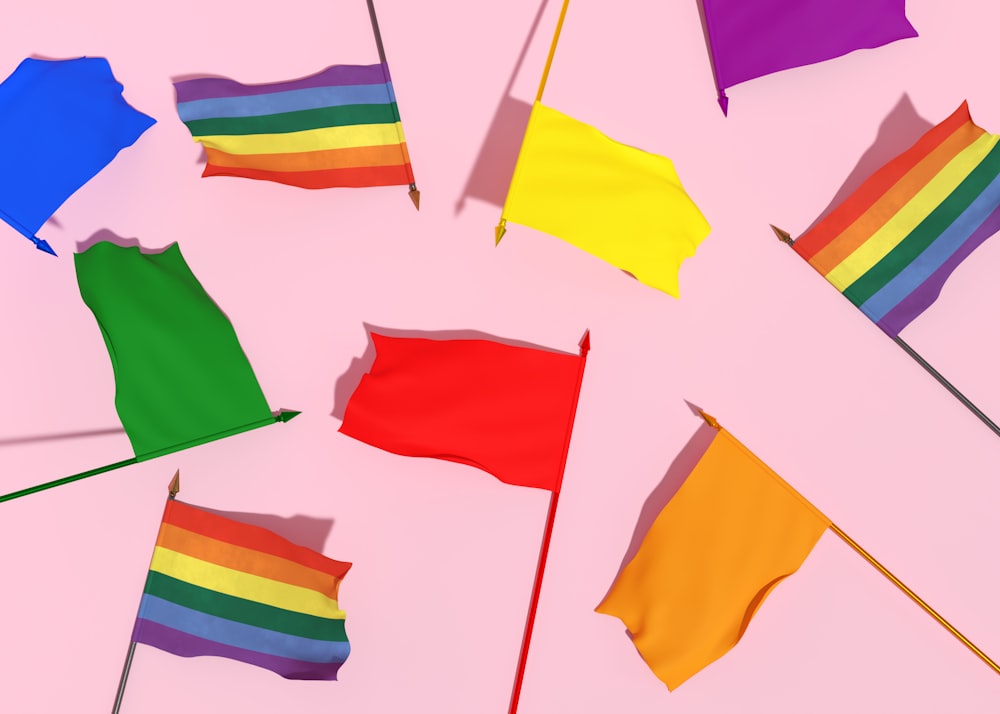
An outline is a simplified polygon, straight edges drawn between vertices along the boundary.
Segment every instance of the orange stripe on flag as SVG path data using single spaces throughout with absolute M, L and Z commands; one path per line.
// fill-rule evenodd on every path
M 336 600 L 339 579 L 331 579 L 330 575 L 273 555 L 231 544 L 191 532 L 165 522 L 162 526 L 156 544 L 165 549 L 195 558 L 201 561 L 280 582 L 314 590 Z
M 947 154 L 938 152 L 944 143 L 949 143 L 952 157 L 985 132 L 972 123 L 967 102 L 963 104 L 946 120 L 929 131 L 912 147 L 881 168 L 863 183 L 861 187 L 811 230 L 795 241 L 794 248 L 804 259 L 810 260 L 848 229 L 911 171 L 934 154 L 933 163 L 939 167 L 948 162 L 938 163 Z M 957 133 L 964 137 L 958 141 L 954 138 Z M 952 141 L 956 141 L 961 145 L 956 148 Z M 887 219 L 892 213 L 882 219 Z M 827 272 L 817 267 L 823 273 Z
M 843 233 L 821 250 L 809 261 L 824 277 L 848 258 L 924 189 L 930 181 L 964 150 L 986 133 L 970 121 L 958 129 L 883 195 Z
M 165 508 L 163 522 L 203 536 L 295 562 L 307 568 L 327 573 L 335 578 L 343 578 L 352 564 L 330 559 L 315 551 L 295 544 L 267 529 L 233 520 L 187 504 L 177 500 L 170 500 Z
M 409 161 L 405 143 L 389 145 L 357 147 L 305 152 L 273 154 L 250 154 L 242 155 L 230 154 L 213 148 L 205 147 L 209 164 L 220 167 L 243 168 L 272 171 L 287 171 L 291 172 L 374 166 L 389 166 L 398 165 Z

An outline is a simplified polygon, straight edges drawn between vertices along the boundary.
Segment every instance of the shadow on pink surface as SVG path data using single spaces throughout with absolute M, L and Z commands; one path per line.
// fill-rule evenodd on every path
M 531 111 L 532 105 L 511 95 L 512 89 L 544 13 L 548 0 L 542 0 L 495 113 L 462 193 L 455 207 L 455 215 L 462 211 L 468 198 L 476 198 L 498 207 L 504 204 Z
M 104 228 L 97 231 L 85 240 L 76 242 L 76 252 L 83 252 L 99 242 L 108 242 L 121 247 L 139 247 L 142 253 L 160 252 L 158 251 L 153 251 L 141 245 L 138 238 L 134 237 L 127 238 L 120 236 L 109 229 Z
M 243 523 L 267 529 L 294 543 L 322 553 L 334 523 L 333 518 L 319 518 L 298 514 L 288 517 L 262 513 L 226 511 L 206 507 L 195 503 L 191 503 L 202 510 Z M 183 501 L 182 492 L 177 496 Z
M 904 94 L 880 125 L 875 140 L 864 153 L 831 200 L 809 227 L 799 235 L 808 232 L 857 189 L 875 172 L 894 158 L 908 149 L 925 133 L 935 125 L 918 115 L 908 95 Z
M 22 445 L 40 442 L 66 440 L 104 436 L 115 434 L 125 434 L 124 428 L 119 427 L 113 428 L 86 430 L 48 434 L 22 436 L 16 437 L 0 438 L 0 447 Z
M 691 410 L 698 418 L 700 425 L 688 442 L 671 463 L 662 479 L 649 495 L 641 508 L 632 537 L 616 573 L 609 583 L 609 588 L 604 598 L 610 593 L 610 589 L 625 567 L 636 555 L 647 533 L 659 514 L 683 484 L 688 476 L 705 453 L 718 431 L 703 421 L 700 415 L 700 408 L 686 401 Z

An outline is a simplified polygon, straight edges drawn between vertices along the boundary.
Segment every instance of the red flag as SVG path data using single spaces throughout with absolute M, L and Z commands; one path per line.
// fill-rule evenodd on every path
M 348 402 L 340 432 L 380 448 L 403 455 L 441 458 L 478 467 L 509 484 L 559 491 L 589 343 L 589 334 L 582 340 L 580 356 L 477 339 L 450 340 L 392 337 L 371 333 L 377 357 Z

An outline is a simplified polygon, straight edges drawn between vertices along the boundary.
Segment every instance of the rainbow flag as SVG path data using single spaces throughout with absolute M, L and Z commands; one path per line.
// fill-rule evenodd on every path
M 356 187 L 395 185 L 414 185 L 415 182 L 387 64 L 333 66 L 304 79 L 248 86 L 226 78 L 199 78 L 175 83 L 178 115 L 196 141 L 204 146 L 208 160 L 202 176 L 235 176 L 272 181 L 307 188 Z
M 1000 136 L 988 133 L 973 123 L 966 101 L 947 119 L 927 132 L 916 144 L 878 170 L 839 206 L 792 245 L 796 251 L 892 338 L 936 300 L 948 276 L 975 248 L 1000 229 Z
M 226 657 L 269 669 L 288 679 L 333 680 L 351 650 L 344 629 L 345 614 L 337 604 L 338 585 L 352 564 L 332 560 L 310 549 L 299 546 L 266 529 L 233 520 L 172 499 L 167 502 L 132 637 L 133 642 L 141 642 L 183 657 L 210 655 Z

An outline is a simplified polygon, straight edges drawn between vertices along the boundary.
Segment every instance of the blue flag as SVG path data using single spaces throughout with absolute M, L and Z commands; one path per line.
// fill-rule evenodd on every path
M 0 217 L 42 250 L 56 255 L 50 246 L 34 235 L 65 200 L 115 158 L 119 151 L 133 144 L 156 120 L 129 106 L 122 96 L 123 87 L 114 77 L 105 58 L 84 57 L 66 60 L 25 59 L 0 86 L 0 138 L 4 143 L 0 153 Z

